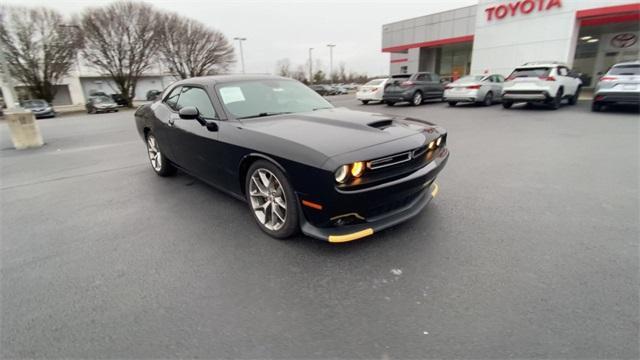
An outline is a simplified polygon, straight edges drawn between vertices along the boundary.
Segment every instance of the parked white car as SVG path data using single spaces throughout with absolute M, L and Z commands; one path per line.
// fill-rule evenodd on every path
M 501 98 L 503 89 L 504 77 L 497 74 L 491 74 L 489 75 L 471 75 L 465 76 L 445 86 L 444 95 L 444 101 L 447 101 L 450 106 L 454 106 L 460 102 L 470 102 L 477 103 L 489 106 Z
M 516 68 L 506 80 L 503 86 L 503 107 L 508 109 L 515 103 L 519 102 L 536 103 L 545 103 L 550 105 L 554 109 L 558 109 L 563 99 L 567 99 L 570 105 L 576 105 L 580 92 L 582 83 L 579 78 L 578 74 L 574 73 L 564 64 L 556 62 L 530 62 Z
M 592 111 L 601 111 L 603 107 L 616 104 L 640 105 L 640 61 L 619 63 L 613 66 L 604 76 L 600 78 L 595 89 L 592 105 Z
M 389 79 L 385 78 L 380 79 L 375 79 L 368 82 L 364 85 L 359 88 L 356 94 L 356 99 L 361 101 L 365 105 L 372 101 L 382 102 L 383 100 L 384 89 Z

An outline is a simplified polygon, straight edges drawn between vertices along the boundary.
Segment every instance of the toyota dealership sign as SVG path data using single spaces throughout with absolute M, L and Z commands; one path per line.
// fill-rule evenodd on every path
M 556 8 L 561 8 L 562 6 L 561 0 L 518 0 L 499 5 L 488 7 L 484 10 L 485 12 L 487 21 L 501 20 L 509 17 L 513 17 L 521 15 L 527 15 L 536 12 L 542 12 L 552 10 Z

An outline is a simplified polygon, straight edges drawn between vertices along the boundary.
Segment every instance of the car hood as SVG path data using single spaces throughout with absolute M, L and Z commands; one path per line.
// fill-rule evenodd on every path
M 420 138 L 411 142 L 411 146 L 424 141 L 425 137 L 436 137 L 437 135 L 424 135 L 434 132 L 434 124 L 425 121 L 388 115 L 351 110 L 343 108 L 334 108 L 302 113 L 289 114 L 246 120 L 242 120 L 243 127 L 287 141 L 294 142 L 322 153 L 328 157 L 349 153 L 357 150 L 395 141 L 402 138 L 413 137 Z

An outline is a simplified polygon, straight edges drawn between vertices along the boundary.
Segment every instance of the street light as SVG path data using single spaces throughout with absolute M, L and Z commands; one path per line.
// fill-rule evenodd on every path
M 237 40 L 239 44 L 240 53 L 241 59 L 242 72 L 244 75 L 245 71 L 245 68 L 244 59 L 242 42 L 247 40 L 247 38 L 243 37 L 234 37 L 234 40 Z
M 329 47 L 330 55 L 330 68 L 329 77 L 332 84 L 333 82 L 333 48 L 337 45 L 333 44 L 327 44 L 327 47 Z
M 312 63 L 312 52 L 313 48 L 309 48 L 309 83 L 312 84 L 313 84 L 313 80 Z

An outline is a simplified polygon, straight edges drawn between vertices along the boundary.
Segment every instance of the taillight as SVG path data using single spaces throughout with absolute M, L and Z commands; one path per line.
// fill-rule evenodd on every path
M 414 83 L 411 81 L 403 81 L 405 82 L 401 83 L 401 87 L 408 87 L 413 85 Z
M 506 81 L 512 81 L 516 79 L 516 77 L 514 76 L 510 76 L 506 78 Z
M 471 85 L 469 86 L 465 87 L 468 89 L 480 89 L 481 85 Z
M 539 77 L 541 80 L 550 81 L 556 81 L 556 78 L 552 76 L 541 76 Z
M 604 76 L 600 78 L 600 81 L 613 81 L 617 80 L 617 77 L 608 76 Z

